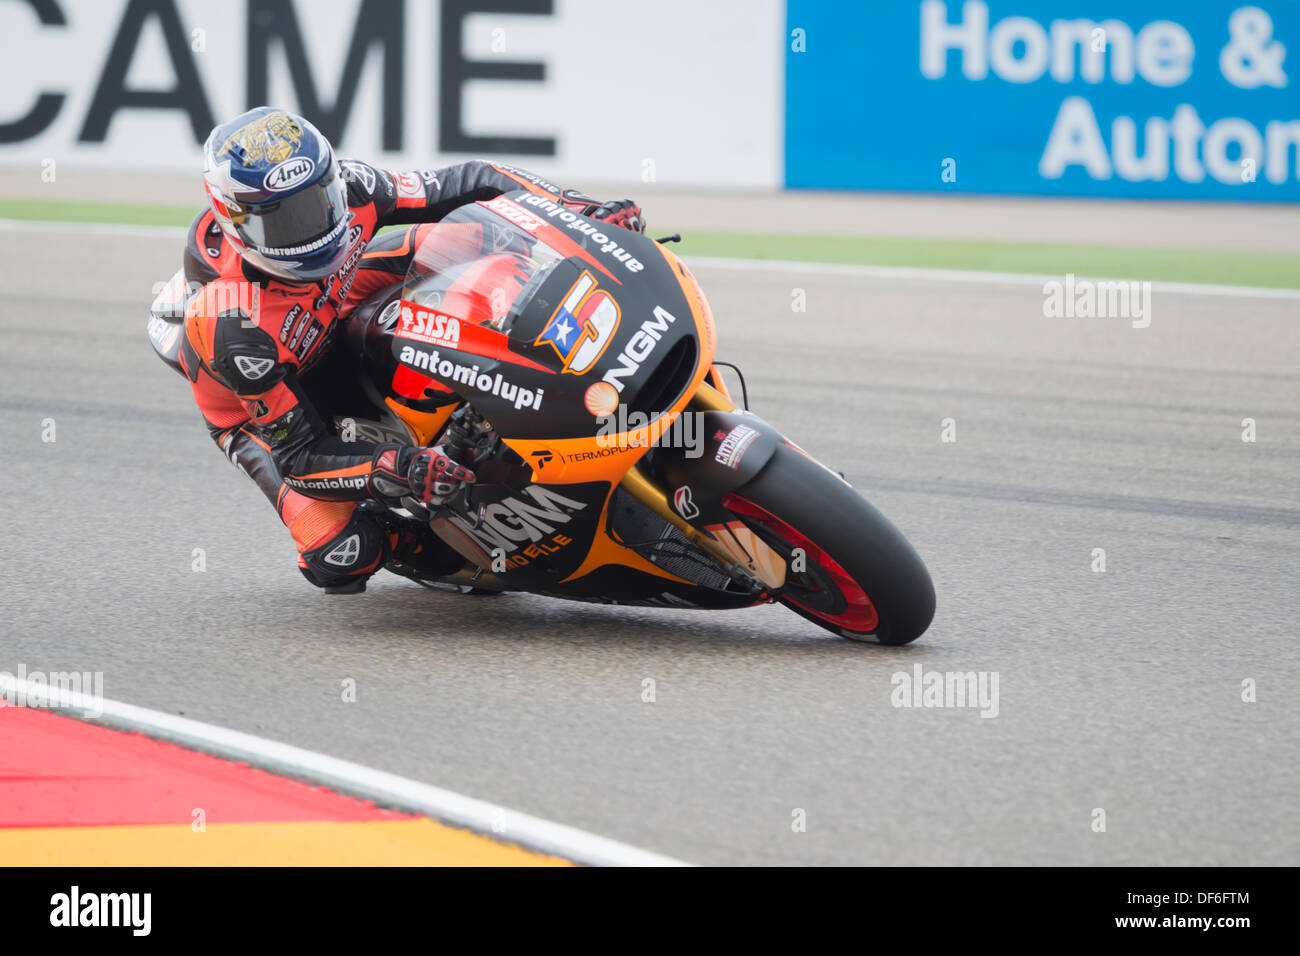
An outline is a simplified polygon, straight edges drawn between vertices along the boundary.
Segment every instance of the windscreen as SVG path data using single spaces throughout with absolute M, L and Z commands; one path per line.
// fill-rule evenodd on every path
M 508 332 L 511 321 L 552 268 L 563 256 L 544 242 L 483 205 L 476 203 L 463 206 L 429 229 L 423 230 L 407 274 L 402 298 L 408 302 L 456 314 L 459 319 L 489 323 Z

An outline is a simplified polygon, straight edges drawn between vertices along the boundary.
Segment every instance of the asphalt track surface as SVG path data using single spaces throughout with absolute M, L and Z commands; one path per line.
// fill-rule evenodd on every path
M 709 864 L 1294 864 L 1300 861 L 1300 730 L 1296 644 L 1300 602 L 1300 309 L 1296 301 L 1156 293 L 1151 327 L 1134 330 L 1125 319 L 1044 319 L 1039 288 L 817 274 L 699 270 L 718 319 L 722 356 L 745 368 L 755 410 L 839 470 L 899 525 L 930 565 L 940 602 L 934 626 L 919 642 L 898 650 L 843 642 L 779 607 L 718 614 L 581 605 L 522 595 L 483 599 L 428 592 L 385 574 L 362 596 L 324 597 L 298 575 L 291 541 L 262 497 L 211 445 L 182 381 L 153 357 L 143 330 L 151 289 L 180 263 L 176 240 L 0 232 L 0 468 L 4 505 L 4 582 L 0 589 L 0 670 L 103 670 L 105 696 L 257 734 L 380 768 L 690 861 Z M 892 707 L 893 674 L 923 670 L 998 673 L 998 716 L 972 710 Z M 955 419 L 957 441 L 941 442 L 942 419 Z M 1240 440 L 1245 417 L 1256 420 L 1257 442 Z M 1093 572 L 1093 548 L 1105 548 L 1106 572 Z M 792 312 L 793 289 L 805 290 L 807 311 Z M 356 702 L 342 702 L 342 681 L 356 681 Z M 1094 832 L 1095 808 L 1106 810 L 1106 832 Z M 1242 701 L 1244 680 L 1255 681 L 1257 700 Z M 45 419 L 55 420 L 55 442 L 42 442 Z M 645 679 L 655 680 L 655 701 L 642 701 Z

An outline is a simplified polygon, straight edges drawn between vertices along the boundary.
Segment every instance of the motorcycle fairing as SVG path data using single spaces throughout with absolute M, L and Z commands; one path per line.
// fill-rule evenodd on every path
M 723 587 L 704 586 L 653 564 L 636 550 L 614 539 L 609 512 L 612 488 L 608 481 L 550 486 L 532 483 L 521 488 L 516 484 L 476 484 L 472 498 L 474 515 L 456 514 L 442 518 L 480 549 L 479 560 L 510 588 L 604 603 L 639 604 L 662 603 L 668 593 L 677 606 L 724 608 L 752 606 L 757 595 Z M 619 600 L 608 597 L 617 590 Z
M 653 281 L 623 284 L 613 274 L 629 266 L 597 241 L 598 232 L 569 237 L 507 196 L 459 210 L 434 230 L 452 230 L 421 244 L 387 331 L 390 335 L 386 360 L 394 376 L 427 383 L 417 393 L 390 396 L 389 403 L 416 433 L 412 419 L 454 394 L 488 420 L 502 442 L 492 460 L 475 463 L 480 479 L 467 499 L 452 502 L 456 514 L 438 523 L 480 562 L 495 557 L 489 568 L 510 588 L 608 602 L 616 578 L 621 601 L 679 606 L 736 607 L 753 605 L 761 596 L 734 584 L 695 549 L 657 515 L 654 541 L 626 541 L 612 527 L 610 507 L 617 483 L 682 412 L 712 366 L 716 335 L 708 304 L 686 265 L 662 246 L 637 234 L 620 234 L 620 252 L 636 255 L 637 270 Z M 600 422 L 587 407 L 585 393 L 596 382 L 612 382 L 622 402 L 644 413 L 645 425 L 597 435 Z M 509 303 L 491 293 L 505 289 Z
M 504 317 L 481 306 L 465 289 L 461 263 L 437 261 L 438 251 L 429 254 L 440 270 L 430 275 L 430 261 L 413 270 L 403 294 L 403 305 L 455 316 L 460 324 L 460 339 L 419 340 L 403 322 L 391 347 L 398 363 L 468 400 L 491 421 L 505 443 L 534 468 L 535 481 L 550 484 L 584 483 L 624 472 L 645 454 L 657 434 L 678 416 L 710 369 L 716 341 L 711 312 L 693 277 L 676 256 L 653 241 L 633 233 L 620 233 L 617 253 L 608 251 L 599 232 L 569 234 L 518 203 L 519 192 L 456 211 L 446 222 L 455 227 L 477 224 L 484 230 L 507 235 L 523 222 L 535 241 L 528 256 L 514 250 L 493 255 L 511 257 L 512 267 L 532 270 L 532 277 L 517 294 Z M 587 295 L 601 295 L 618 309 L 619 319 L 606 333 L 598 356 L 588 358 L 579 374 L 544 334 L 584 276 L 591 277 Z M 622 404 L 647 415 L 647 424 L 619 433 L 593 435 L 595 421 L 583 398 L 593 383 L 613 380 Z M 613 275 L 629 266 L 616 253 L 634 254 L 638 270 L 664 281 L 623 285 Z M 557 248 L 578 250 L 583 254 L 561 258 Z M 467 326 L 478 324 L 479 330 L 467 335 Z

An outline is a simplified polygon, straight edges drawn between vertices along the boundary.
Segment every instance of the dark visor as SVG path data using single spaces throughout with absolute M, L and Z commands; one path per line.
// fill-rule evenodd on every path
M 240 238 L 251 247 L 270 255 L 306 255 L 328 244 L 345 225 L 347 218 L 345 187 L 336 162 L 332 162 L 326 172 L 313 183 L 282 199 L 272 202 L 230 208 L 230 214 Z

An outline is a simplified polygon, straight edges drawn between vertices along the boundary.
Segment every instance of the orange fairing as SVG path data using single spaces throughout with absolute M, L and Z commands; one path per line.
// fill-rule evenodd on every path
M 419 411 L 400 404 L 391 398 L 386 398 L 385 402 L 388 407 L 407 427 L 415 444 L 423 446 L 432 445 L 456 408 L 456 403 L 450 403 L 430 412 Z
M 692 273 L 679 258 L 662 244 L 656 242 L 656 248 L 672 267 L 687 299 L 690 304 L 695 318 L 700 347 L 701 365 L 705 373 L 711 367 L 716 349 L 716 330 L 711 309 Z
M 646 574 L 651 574 L 675 582 L 689 584 L 693 583 L 654 564 L 632 549 L 614 541 L 609 530 L 608 506 L 614 490 L 612 486 L 602 509 L 597 532 L 593 537 L 590 548 L 579 567 L 565 578 L 564 582 L 574 581 L 604 566 L 617 566 L 628 567 Z
M 656 243 L 656 247 L 668 262 L 683 291 L 694 321 L 699 348 L 698 364 L 690 383 L 670 409 L 658 419 L 640 428 L 616 434 L 594 435 L 588 437 L 543 440 L 504 438 L 505 443 L 534 468 L 533 482 L 549 484 L 564 484 L 597 481 L 617 482 L 671 426 L 685 408 L 711 369 L 716 347 L 716 332 L 710 307 L 691 273 L 673 253 Z

